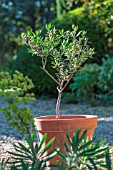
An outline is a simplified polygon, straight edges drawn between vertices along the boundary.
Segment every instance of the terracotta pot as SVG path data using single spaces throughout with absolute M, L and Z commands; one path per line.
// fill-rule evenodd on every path
M 94 129 L 97 127 L 97 123 L 98 119 L 97 116 L 93 115 L 63 115 L 65 116 L 60 116 L 59 120 L 58 118 L 57 120 L 55 116 L 47 116 L 39 117 L 34 119 L 36 128 L 38 130 L 40 139 L 42 138 L 45 133 L 47 133 L 47 142 L 54 137 L 55 137 L 55 140 L 53 144 L 53 148 L 57 146 L 58 147 L 63 151 L 64 151 L 64 142 L 66 142 L 66 133 L 69 132 L 71 138 L 76 130 L 77 129 L 81 129 L 81 133 L 82 132 L 86 130 L 87 130 L 87 138 L 92 138 L 94 133 Z M 59 158 L 56 155 L 52 161 L 53 161 Z M 46 146 L 46 143 L 45 144 Z

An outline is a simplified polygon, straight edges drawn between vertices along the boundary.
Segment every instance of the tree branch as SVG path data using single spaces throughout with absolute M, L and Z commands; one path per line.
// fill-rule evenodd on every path
M 63 92 L 63 91 L 69 83 L 73 76 L 73 74 L 68 81 L 66 83 L 62 89 L 61 92 Z
M 45 68 L 41 67 L 41 69 L 45 71 L 47 75 L 53 79 L 59 86 L 61 84 L 48 72 Z

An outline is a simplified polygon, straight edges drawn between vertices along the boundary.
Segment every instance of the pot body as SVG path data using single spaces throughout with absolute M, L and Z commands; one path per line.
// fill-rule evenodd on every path
M 93 115 L 63 115 L 58 118 L 57 120 L 55 116 L 47 116 L 39 117 L 34 119 L 36 128 L 38 131 L 40 139 L 42 139 L 43 136 L 46 132 L 47 134 L 47 140 L 45 144 L 46 145 L 48 141 L 54 137 L 55 137 L 55 140 L 52 147 L 59 147 L 63 152 L 64 150 L 64 143 L 67 142 L 66 135 L 67 131 L 68 133 L 69 131 L 70 137 L 73 137 L 73 135 L 77 128 L 81 130 L 81 133 L 86 130 L 87 130 L 87 137 L 88 139 L 92 138 L 94 133 L 94 129 L 97 127 L 97 123 L 98 119 L 97 116 Z M 56 155 L 52 161 L 53 161 L 59 158 Z M 43 147 L 45 147 L 44 145 Z

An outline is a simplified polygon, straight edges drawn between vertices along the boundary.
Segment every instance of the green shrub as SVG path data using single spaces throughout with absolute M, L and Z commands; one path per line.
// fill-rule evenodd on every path
M 108 55 L 106 58 L 102 60 L 102 65 L 100 71 L 98 75 L 98 82 L 99 80 L 98 86 L 100 90 L 100 93 L 98 94 L 98 98 L 101 102 L 101 103 L 109 105 L 107 104 L 113 104 L 113 58 L 110 58 Z
M 97 96 L 96 96 L 98 93 L 98 78 L 97 74 L 98 75 L 100 71 L 100 66 L 96 64 L 88 64 L 86 65 L 77 72 L 74 77 L 74 82 L 68 87 L 74 92 L 76 92 L 76 98 L 80 100 L 78 101 L 90 102 L 88 103 L 95 104 L 97 101 Z
M 97 170 L 100 168 L 106 168 L 109 170 L 111 170 L 111 166 L 110 153 L 110 148 L 109 146 L 105 146 L 103 145 L 105 141 L 99 140 L 95 143 L 93 139 L 87 140 L 86 137 L 87 131 L 84 131 L 81 136 L 81 132 L 80 130 L 76 130 L 73 136 L 73 138 L 72 139 L 68 133 L 67 136 L 67 141 L 64 145 L 65 152 L 61 151 L 62 150 L 57 150 L 57 152 L 61 158 L 62 160 L 62 165 L 58 165 L 58 169 L 61 170 L 66 170 L 64 169 L 71 170 L 71 169 L 74 170 L 74 169 L 79 170 L 87 169 L 92 170 Z
M 102 65 L 100 65 L 100 66 L 94 63 L 95 64 L 87 64 L 82 68 L 79 70 L 77 74 L 76 73 L 73 80 L 75 81 L 68 87 L 72 90 L 72 92 L 76 93 L 76 98 L 83 102 L 87 102 L 93 105 L 102 104 L 104 105 L 113 104 L 113 58 L 108 57 L 102 60 Z
M 26 75 L 33 81 L 34 85 L 34 92 L 37 94 L 42 94 L 42 93 L 46 95 L 47 94 L 53 95 L 56 94 L 56 84 L 52 81 L 50 77 L 44 73 L 44 71 L 40 69 L 41 63 L 41 58 L 36 56 L 32 56 L 32 54 L 28 52 L 28 48 L 26 46 L 22 46 L 24 47 L 21 47 L 19 53 L 18 51 L 17 58 L 15 60 L 11 61 L 11 62 L 8 67 L 10 72 L 14 73 L 15 70 L 17 70 Z M 47 67 L 48 67 L 49 72 L 53 72 L 51 73 L 54 74 L 54 70 L 50 67 L 51 64 L 51 59 L 49 58 L 48 62 L 50 62 Z
M 45 148 L 42 148 L 44 143 L 45 142 L 47 138 L 47 134 L 45 134 L 42 140 L 38 143 L 33 143 L 34 139 L 34 135 L 30 134 L 25 139 L 27 143 L 27 147 L 24 145 L 18 142 L 18 144 L 14 144 L 14 151 L 10 152 L 9 151 L 11 160 L 10 159 L 5 162 L 3 160 L 1 167 L 7 167 L 8 164 L 10 168 L 10 170 L 43 170 L 48 169 L 47 164 L 45 163 L 53 158 L 56 153 L 58 153 L 60 158 L 60 162 L 57 160 L 53 162 L 49 165 L 49 168 L 52 167 L 59 170 L 69 170 L 73 169 L 81 170 L 85 168 L 86 169 L 92 170 L 93 169 L 98 170 L 98 168 L 102 168 L 103 167 L 109 169 L 107 170 L 111 170 L 111 157 L 110 148 L 112 147 L 107 146 L 103 146 L 105 141 L 101 140 L 99 140 L 95 143 L 93 139 L 88 140 L 86 139 L 87 131 L 84 131 L 81 136 L 81 132 L 80 130 L 76 130 L 72 139 L 69 134 L 68 132 L 66 136 L 67 138 L 67 143 L 64 143 L 64 146 L 65 152 L 60 150 L 61 149 L 57 148 L 52 149 L 51 146 L 54 141 L 54 138 L 49 141 L 46 145 Z M 45 155 L 46 151 L 49 151 L 49 153 Z
M 26 146 L 19 142 L 18 143 L 13 145 L 14 149 L 15 150 L 11 152 L 7 152 L 10 154 L 10 158 L 8 160 L 4 161 L 2 161 L 2 166 L 11 168 L 9 169 L 12 170 L 45 170 L 47 167 L 46 163 L 53 158 L 56 153 L 55 148 L 53 150 L 52 147 L 51 147 L 54 140 L 54 138 L 52 138 L 46 145 L 44 149 L 43 146 L 45 142 L 47 139 L 47 134 L 45 134 L 40 142 L 34 143 L 34 137 L 35 137 L 33 133 L 28 133 L 30 134 L 25 137 L 25 140 L 27 144 L 27 146 Z M 49 150 L 49 152 L 47 153 L 45 152 Z
M 0 107 L 0 111 L 3 112 L 4 115 L 10 126 L 16 129 L 21 132 L 25 132 L 29 130 L 30 127 L 31 129 L 31 122 L 33 125 L 33 117 L 30 109 L 28 105 L 27 106 L 28 102 L 36 100 L 33 93 L 29 93 L 29 89 L 30 91 L 34 86 L 31 80 L 26 76 L 24 78 L 23 74 L 17 71 L 12 76 L 7 72 L 0 72 L 0 98 L 2 95 L 2 98 L 5 104 L 1 106 Z
M 113 33 L 112 35 L 113 27 L 113 22 L 112 15 L 113 11 L 112 10 L 113 2 L 108 0 L 104 0 L 103 2 L 96 1 L 88 2 L 90 3 L 85 2 L 82 7 L 76 9 L 69 12 L 65 15 L 58 19 L 56 19 L 51 23 L 54 25 L 58 28 L 62 28 L 65 30 L 70 30 L 72 24 L 78 25 L 79 29 L 79 30 L 83 30 L 87 31 L 87 34 L 91 42 L 91 47 L 95 47 L 94 48 L 96 52 L 95 56 L 96 57 L 92 60 L 100 63 L 101 61 L 102 55 L 103 57 L 107 54 L 112 55 L 113 53 L 113 49 L 112 51 L 113 45 Z
M 63 93 L 62 97 L 62 101 L 67 104 L 74 103 L 78 102 L 76 100 L 75 93 L 71 92 L 72 93 L 67 92 L 69 93 Z

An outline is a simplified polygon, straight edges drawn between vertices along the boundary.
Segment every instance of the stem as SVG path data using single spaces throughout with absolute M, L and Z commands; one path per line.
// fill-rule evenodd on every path
M 73 74 L 68 81 L 66 83 L 62 89 L 62 92 L 64 90 L 69 83 L 73 76 Z
M 58 88 L 58 97 L 56 107 L 56 118 L 60 118 L 60 105 L 62 93 L 62 89 L 61 92 Z
M 49 73 L 46 69 L 41 67 L 41 69 L 45 71 L 47 75 L 51 77 L 58 85 L 60 85 L 58 81 Z

